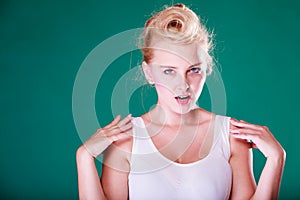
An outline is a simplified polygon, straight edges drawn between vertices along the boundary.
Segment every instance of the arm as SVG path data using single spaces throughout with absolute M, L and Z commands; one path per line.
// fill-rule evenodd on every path
M 112 143 L 117 144 L 117 141 L 130 137 L 131 130 L 132 126 L 131 121 L 131 117 L 130 115 L 125 118 L 121 121 L 119 116 L 113 120 L 110 124 L 103 128 L 98 130 L 95 134 L 80 147 L 78 149 L 76 153 L 76 157 L 78 174 L 78 178 L 79 198 L 82 199 L 103 199 L 110 198 L 109 194 L 106 194 L 102 184 L 101 184 L 94 160 L 97 156 L 105 151 Z M 116 176 L 115 179 L 119 179 Z
M 232 170 L 232 185 L 231 196 L 230 194 L 231 199 L 250 199 L 253 194 L 254 194 L 256 187 L 256 185 L 253 174 L 252 162 L 253 158 L 251 147 L 247 141 L 230 137 L 231 149 L 231 154 L 230 163 Z
M 278 199 L 278 195 L 280 188 L 280 184 L 284 166 L 285 160 L 285 153 L 282 152 L 282 155 L 280 155 L 276 158 L 267 158 L 267 160 L 259 180 L 258 186 L 256 191 L 252 199 Z
M 263 153 L 266 158 L 266 162 L 262 172 L 256 189 L 251 199 L 277 199 L 279 191 L 285 160 L 285 152 L 282 147 L 274 137 L 267 127 L 251 124 L 244 121 L 231 120 L 231 133 L 232 137 L 239 139 L 248 140 L 254 141 L 252 147 L 257 148 Z M 238 186 L 241 181 L 240 177 L 237 184 Z
M 76 156 L 78 175 L 79 200 L 80 199 L 106 199 L 100 182 L 98 172 L 95 165 L 94 161 L 94 157 L 90 155 L 90 153 L 86 150 L 84 146 L 81 146 L 77 151 Z
M 128 199 L 128 176 L 130 169 L 130 164 L 129 159 L 130 161 L 132 143 L 132 139 L 128 139 L 124 140 L 119 140 L 115 145 L 111 145 L 109 149 L 105 152 L 103 161 L 101 182 L 103 186 L 104 193 L 110 198 L 108 199 L 117 200 Z

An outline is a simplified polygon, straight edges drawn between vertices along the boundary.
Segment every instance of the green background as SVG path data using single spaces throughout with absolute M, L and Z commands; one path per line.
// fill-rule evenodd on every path
M 126 30 L 141 27 L 152 12 L 160 10 L 163 5 L 172 3 L 172 1 L 98 1 L 94 0 L 80 1 L 31 0 L 25 1 L 1 0 L 0 5 L 0 84 L 1 133 L 0 194 L 1 199 L 78 199 L 75 150 L 82 144 L 74 124 L 72 112 L 72 90 L 77 72 L 86 56 L 101 42 L 109 37 Z M 198 0 L 180 1 L 187 4 L 198 14 L 202 16 L 210 30 L 214 29 L 216 48 L 214 52 L 225 85 L 227 98 L 227 115 L 258 124 L 267 125 L 284 147 L 287 153 L 287 159 L 281 188 L 280 199 L 289 199 L 300 197 L 300 162 L 298 154 L 300 135 L 297 127 L 300 123 L 299 65 L 300 3 L 296 0 L 246 0 L 210 1 Z M 108 123 L 113 117 L 108 107 L 113 86 L 121 75 L 141 61 L 141 55 L 137 52 L 122 56 L 110 66 L 101 80 L 103 84 L 99 84 L 95 100 L 97 113 L 101 125 Z M 153 89 L 145 88 L 136 91 L 130 101 L 130 110 L 135 116 L 144 112 L 156 101 Z M 255 175 L 257 179 L 265 158 L 255 150 Z M 205 109 L 211 109 L 207 88 L 204 88 L 204 93 L 199 102 Z M 145 100 L 144 106 L 140 102 L 141 98 Z

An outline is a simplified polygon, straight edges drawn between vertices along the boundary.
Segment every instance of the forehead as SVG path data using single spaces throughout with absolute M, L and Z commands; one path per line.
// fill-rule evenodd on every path
M 199 46 L 194 43 L 187 45 L 183 45 L 175 44 L 168 42 L 163 41 L 157 43 L 151 47 L 153 50 L 153 57 L 151 62 L 158 64 L 165 65 L 184 66 L 188 66 L 197 63 L 201 62 L 201 60 L 199 57 L 197 51 L 198 47 Z

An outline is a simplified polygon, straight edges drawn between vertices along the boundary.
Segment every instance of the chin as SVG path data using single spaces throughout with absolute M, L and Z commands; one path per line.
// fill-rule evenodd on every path
M 186 114 L 195 109 L 194 107 L 190 106 L 182 106 L 176 109 L 176 113 L 183 115 Z

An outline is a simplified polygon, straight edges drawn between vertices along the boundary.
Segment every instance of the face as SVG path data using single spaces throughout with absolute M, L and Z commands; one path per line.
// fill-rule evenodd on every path
M 165 42 L 160 42 L 154 46 L 153 57 L 150 63 L 143 63 L 143 67 L 146 77 L 150 84 L 154 84 L 158 95 L 158 104 L 165 109 L 180 114 L 184 114 L 197 107 L 196 103 L 202 91 L 206 78 L 206 65 L 204 57 L 205 53 L 196 44 L 184 45 L 178 45 Z

